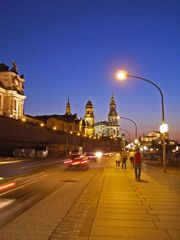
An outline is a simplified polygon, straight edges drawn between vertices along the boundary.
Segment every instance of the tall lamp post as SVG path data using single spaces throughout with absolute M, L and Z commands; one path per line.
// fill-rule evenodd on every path
M 135 138 L 136 140 L 138 136 L 137 125 L 135 122 L 135 121 L 132 120 L 132 119 L 125 117 L 120 116 L 121 119 L 124 119 L 129 121 L 133 123 L 135 127 Z
M 160 127 L 160 132 L 162 133 L 163 143 L 163 169 L 165 174 L 166 172 L 166 164 L 167 166 L 166 160 L 166 156 L 165 139 L 165 133 L 167 133 L 168 129 L 168 125 L 166 124 L 165 123 L 164 105 L 164 99 L 162 91 L 158 85 L 157 85 L 153 82 L 152 81 L 142 77 L 131 75 L 124 71 L 118 71 L 116 75 L 119 80 L 124 80 L 129 77 L 145 81 L 149 83 L 155 87 L 159 91 L 161 98 L 161 103 L 162 119 L 162 123 Z
M 120 130 L 126 132 L 128 135 L 128 139 L 130 144 L 131 139 L 130 141 L 130 132 L 124 129 L 120 128 Z

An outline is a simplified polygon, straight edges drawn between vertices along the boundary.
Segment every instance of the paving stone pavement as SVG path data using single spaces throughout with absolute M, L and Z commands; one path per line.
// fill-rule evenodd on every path
M 155 178 L 163 184 L 168 185 L 171 189 L 172 187 L 175 191 L 179 191 L 180 193 L 180 169 L 176 167 L 167 167 L 167 172 L 165 175 L 162 168 L 158 168 L 150 166 L 146 164 L 147 165 L 143 165 L 143 171 L 147 173 L 149 175 Z
M 101 169 L 102 170 L 98 170 L 96 174 L 92 180 L 88 185 L 79 199 L 72 207 L 66 215 L 59 225 L 52 234 L 49 240 L 64 239 L 62 240 L 71 239 L 87 239 L 90 233 L 98 204 L 99 198 L 101 192 L 105 174 L 103 170 Z
M 168 177 L 159 175 L 157 179 L 153 176 L 151 176 L 144 172 L 142 174 L 142 179 L 139 183 L 134 180 L 134 174 L 133 169 L 118 169 L 114 167 L 99 170 L 95 176 L 78 200 L 72 207 L 48 240 L 66 240 L 70 239 L 91 240 L 115 240 L 119 239 L 164 240 L 180 240 L 180 193 L 175 188 L 176 184 L 172 189 L 168 183 Z M 162 179 L 166 177 L 166 182 Z

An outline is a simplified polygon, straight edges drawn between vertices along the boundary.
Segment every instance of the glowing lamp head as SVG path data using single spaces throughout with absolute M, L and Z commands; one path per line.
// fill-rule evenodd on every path
M 126 79 L 128 77 L 128 73 L 126 71 L 122 70 L 121 70 L 116 73 L 116 77 L 117 79 L 122 81 Z
M 160 131 L 163 135 L 163 133 L 167 133 L 168 131 L 168 125 L 164 123 L 160 125 Z

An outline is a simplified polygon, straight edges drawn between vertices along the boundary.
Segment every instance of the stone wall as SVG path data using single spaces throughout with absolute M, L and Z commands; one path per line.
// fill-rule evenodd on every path
M 118 141 L 100 140 L 96 140 L 82 137 L 74 135 L 68 134 L 58 131 L 54 131 L 51 129 L 41 127 L 35 124 L 23 122 L 20 120 L 16 120 L 11 118 L 0 116 L 0 156 L 4 155 L 8 156 L 12 155 L 14 148 L 35 148 L 39 146 L 46 146 L 50 148 L 54 152 L 58 153 L 62 153 L 68 149 L 69 150 L 77 149 L 79 146 L 84 147 L 86 151 L 93 151 L 97 150 L 108 151 L 118 151 L 120 148 L 120 142 Z

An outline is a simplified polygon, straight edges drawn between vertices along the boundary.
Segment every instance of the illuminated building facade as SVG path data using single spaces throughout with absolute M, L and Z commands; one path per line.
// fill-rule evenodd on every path
M 17 119 L 19 119 L 23 118 L 24 112 L 24 101 L 26 97 L 24 94 L 24 77 L 23 75 L 19 76 L 16 62 L 13 62 L 13 66 L 9 71 L 9 67 L 6 64 L 2 63 L 0 65 L 0 115 Z
M 116 138 L 120 137 L 120 131 L 119 122 L 119 117 L 116 110 L 116 103 L 113 95 L 112 95 L 110 103 L 108 118 L 108 123 L 107 121 L 97 122 L 95 125 L 95 135 L 99 137 L 111 137 Z
M 89 100 L 86 105 L 85 108 L 85 114 L 84 118 L 85 126 L 85 135 L 89 136 L 93 136 L 94 134 L 94 110 L 92 102 Z
M 116 103 L 113 95 L 112 95 L 110 103 L 110 110 L 108 116 L 108 136 L 117 137 L 121 136 L 120 135 L 120 130 L 118 121 L 119 117 L 116 110 Z
M 69 99 L 69 97 L 66 106 L 66 111 L 64 115 L 52 114 L 54 115 L 46 115 L 33 117 L 36 121 L 38 120 L 41 125 L 43 121 L 45 127 L 64 132 L 68 133 L 75 134 L 79 133 L 79 125 L 80 121 L 77 117 L 77 114 L 72 114 L 71 111 L 71 107 Z
M 153 131 L 149 133 L 147 133 L 149 134 L 145 136 L 144 134 L 141 138 L 140 136 L 140 141 L 142 145 L 151 145 L 152 142 L 155 141 L 153 142 L 158 141 L 162 141 L 162 134 L 158 131 Z M 169 139 L 169 133 L 167 133 L 166 132 L 165 137 L 166 140 Z

